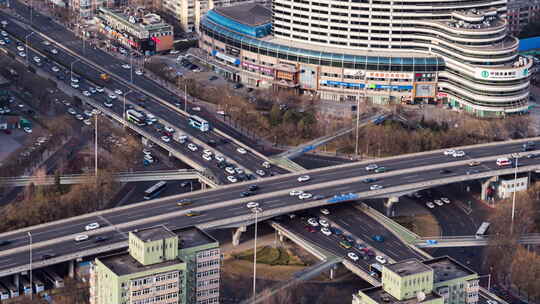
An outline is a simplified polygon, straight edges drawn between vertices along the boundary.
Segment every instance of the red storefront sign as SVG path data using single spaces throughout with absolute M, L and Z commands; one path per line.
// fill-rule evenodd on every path
M 273 69 L 268 68 L 252 64 L 244 61 L 244 62 L 241 63 L 242 66 L 248 68 L 252 69 L 256 71 L 260 71 L 264 73 L 271 74 L 273 73 Z

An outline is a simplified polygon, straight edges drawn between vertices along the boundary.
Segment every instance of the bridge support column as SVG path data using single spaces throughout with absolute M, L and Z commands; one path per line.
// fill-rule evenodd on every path
M 487 201 L 489 199 L 494 197 L 495 193 L 494 194 L 494 189 L 491 187 L 493 182 L 494 183 L 498 182 L 499 177 L 497 175 L 486 180 L 481 182 L 481 198 L 483 201 Z
M 386 204 L 385 202 L 386 211 L 386 215 L 390 217 L 391 215 L 392 217 L 393 206 L 394 204 L 399 202 L 399 197 L 389 197 L 387 200 Z
M 70 278 L 74 278 L 75 276 L 75 262 L 74 260 L 70 260 L 69 262 L 68 260 L 68 275 Z
M 16 288 L 20 288 L 20 274 L 14 274 L 13 277 L 13 284 L 14 284 Z
M 332 268 L 330 268 L 329 277 L 330 280 L 333 280 L 335 275 L 335 270 L 332 266 Z
M 240 242 L 240 238 L 242 233 L 247 231 L 247 227 L 245 225 L 237 228 L 234 232 L 232 238 L 232 242 L 233 246 L 238 246 Z
M 206 183 L 202 182 L 204 181 L 199 180 L 199 182 L 201 185 L 201 190 L 206 190 L 207 186 Z

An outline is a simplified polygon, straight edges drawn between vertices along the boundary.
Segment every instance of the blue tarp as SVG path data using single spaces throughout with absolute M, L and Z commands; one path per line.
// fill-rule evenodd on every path
M 517 50 L 522 51 L 526 51 L 536 49 L 540 49 L 540 36 L 536 37 L 528 38 L 524 39 L 520 39 L 519 49 Z

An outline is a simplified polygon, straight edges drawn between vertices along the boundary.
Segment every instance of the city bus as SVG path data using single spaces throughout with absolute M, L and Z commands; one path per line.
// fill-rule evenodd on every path
M 126 111 L 126 118 L 128 121 L 133 123 L 138 126 L 142 126 L 146 125 L 146 119 L 145 115 L 135 110 L 131 109 L 130 109 Z
M 196 115 L 191 115 L 189 118 L 189 125 L 203 132 L 209 131 L 210 127 L 210 126 L 209 122 L 202 118 Z
M 21 276 L 20 279 L 20 285 L 22 286 L 23 292 L 25 295 L 29 295 L 33 293 L 33 291 L 32 286 L 28 277 L 26 276 Z
M 159 182 L 155 184 L 151 187 L 147 189 L 144 193 L 144 199 L 147 200 L 151 199 L 158 195 L 166 188 L 167 184 L 167 182 L 165 181 L 159 181 Z
M 0 301 L 2 300 L 6 300 L 10 298 L 10 295 L 9 290 L 2 285 L 0 283 Z
M 53 288 L 60 288 L 64 287 L 64 282 L 62 278 L 52 270 L 43 270 L 43 278 L 47 280 L 52 284 Z
M 45 290 L 45 287 L 43 282 L 41 278 L 41 277 L 36 274 L 33 274 L 33 283 L 35 291 L 35 293 L 39 293 Z
M 19 291 L 16 287 L 10 280 L 6 278 L 2 278 L 0 281 L 1 285 L 2 285 L 9 291 L 10 297 L 11 298 L 18 297 L 19 295 Z
M 490 223 L 488 222 L 483 222 L 478 229 L 475 236 L 476 236 L 477 239 L 481 239 L 484 238 L 490 225 Z

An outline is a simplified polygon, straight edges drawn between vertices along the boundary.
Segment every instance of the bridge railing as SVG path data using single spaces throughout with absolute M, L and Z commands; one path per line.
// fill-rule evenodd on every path
M 371 207 L 364 203 L 361 203 L 360 207 L 362 211 L 371 216 L 380 222 L 402 238 L 402 240 L 411 245 L 416 243 L 418 239 L 422 239 L 418 235 L 409 230 L 393 220 L 387 217 Z

